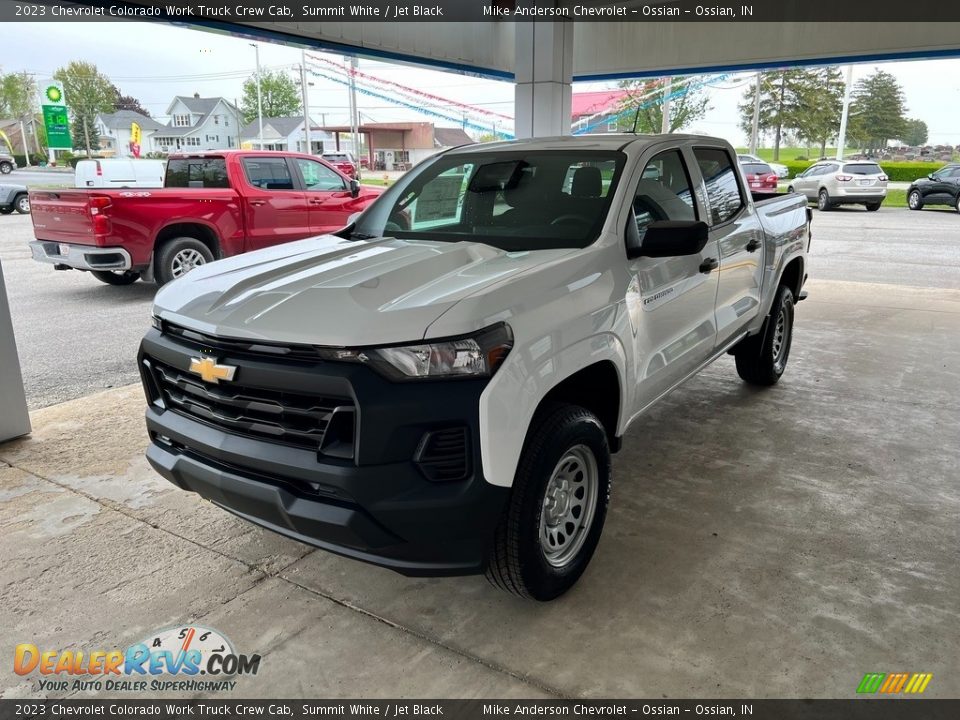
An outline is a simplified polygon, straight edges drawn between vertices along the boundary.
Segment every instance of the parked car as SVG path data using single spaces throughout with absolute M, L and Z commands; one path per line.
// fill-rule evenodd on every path
M 154 159 L 136 159 L 119 158 L 111 159 L 82 160 L 78 162 L 75 171 L 75 188 L 133 188 L 137 187 L 154 188 L 164 187 L 165 161 Z
M 845 161 L 829 160 L 816 163 L 792 180 L 788 191 L 802 193 L 810 200 L 816 201 L 819 210 L 826 211 L 843 204 L 862 204 L 870 211 L 879 210 L 887 192 L 888 177 L 876 163 L 871 161 Z
M 30 214 L 30 204 L 27 186 L 11 184 L 0 184 L 0 214 L 11 214 L 15 209 L 18 213 L 25 214 Z
M 752 190 L 760 190 L 758 191 L 771 190 L 776 191 L 778 187 L 778 177 L 770 165 L 762 162 L 741 162 L 740 166 L 744 173 L 748 186 Z
M 9 174 L 18 167 L 16 159 L 12 155 L 4 153 L 0 153 L 0 173 L 5 174 Z
M 357 174 L 357 164 L 354 158 L 350 153 L 342 152 L 334 153 L 323 153 L 322 158 L 335 167 L 342 173 L 350 178 L 355 178 Z
M 318 158 L 307 155 L 267 151 L 225 150 L 170 156 L 162 189 L 34 190 L 30 192 L 35 238 L 31 245 L 34 259 L 53 265 L 56 270 L 76 269 L 88 271 L 107 284 L 126 285 L 142 277 L 161 285 L 215 259 L 338 230 L 382 192 L 382 188 L 361 186 Z
M 165 479 L 251 521 L 320 548 L 412 575 L 485 574 L 496 586 L 525 597 L 548 601 L 570 588 L 587 566 L 601 535 L 611 490 L 611 454 L 619 449 L 629 425 L 685 379 L 729 351 L 746 383 L 770 387 L 782 376 L 790 353 L 795 302 L 804 298 L 810 212 L 799 195 L 773 195 L 756 203 L 744 185 L 734 150 L 722 139 L 687 135 L 643 136 L 610 134 L 465 146 L 436 155 L 410 171 L 345 229 L 335 234 L 270 248 L 199 268 L 156 294 L 153 325 L 142 341 L 138 362 L 147 398 L 148 461 Z
M 738 153 L 738 159 L 741 164 L 746 163 L 763 163 L 769 165 L 776 174 L 778 178 L 787 178 L 789 175 L 789 170 L 786 165 L 778 163 L 766 161 L 755 155 L 747 153 Z
M 912 210 L 920 210 L 926 205 L 948 205 L 954 207 L 960 214 L 960 163 L 950 163 L 924 178 L 916 180 L 909 186 L 907 194 L 908 207 Z

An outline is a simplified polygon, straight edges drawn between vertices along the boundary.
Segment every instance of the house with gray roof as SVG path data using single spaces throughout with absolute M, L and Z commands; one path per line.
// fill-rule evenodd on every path
M 253 149 L 278 150 L 297 152 L 305 152 L 304 119 L 302 115 L 285 117 L 263 117 L 263 142 L 261 148 L 259 119 L 255 119 L 243 128 L 240 135 L 241 146 Z M 334 151 L 334 135 L 326 131 L 311 119 L 310 139 L 311 143 L 310 153 L 314 155 Z
M 130 157 L 131 127 L 135 121 L 141 127 L 141 156 L 154 150 L 152 139 L 153 134 L 165 126 L 149 117 L 129 110 L 121 110 L 111 113 L 100 113 L 96 116 L 94 124 L 100 139 L 100 150 L 106 154 L 111 154 L 115 157 Z
M 222 97 L 203 98 L 196 93 L 192 96 L 176 96 L 165 112 L 170 119 L 167 125 L 155 131 L 152 138 L 153 149 L 167 153 L 234 148 L 239 146 L 240 114 L 236 106 Z

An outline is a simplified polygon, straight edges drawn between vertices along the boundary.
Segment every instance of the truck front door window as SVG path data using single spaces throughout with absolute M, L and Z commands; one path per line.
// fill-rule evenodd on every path
M 685 164 L 679 151 L 671 150 L 657 155 L 648 162 L 644 169 L 634 197 L 633 208 L 637 229 L 637 242 L 641 241 L 648 225 L 657 221 L 697 221 L 697 214 L 693 204 L 691 185 Z
M 304 181 L 304 186 L 307 191 L 343 191 L 347 189 L 346 183 L 340 175 L 326 166 L 316 161 L 297 157 L 296 162 Z

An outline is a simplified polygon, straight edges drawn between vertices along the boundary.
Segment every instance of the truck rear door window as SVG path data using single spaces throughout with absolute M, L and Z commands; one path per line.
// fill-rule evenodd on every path
M 293 190 L 295 185 L 285 158 L 254 158 L 244 158 L 242 161 L 249 184 L 263 190 Z
M 230 188 L 230 183 L 227 175 L 225 158 L 173 158 L 168 161 L 164 187 L 192 188 Z
M 720 148 L 694 148 L 694 153 L 706 186 L 708 200 L 710 205 L 712 224 L 717 225 L 731 220 L 744 206 L 744 200 L 732 160 L 727 152 Z

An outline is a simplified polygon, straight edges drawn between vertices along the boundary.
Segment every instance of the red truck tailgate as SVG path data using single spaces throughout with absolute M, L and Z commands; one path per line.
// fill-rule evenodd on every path
M 91 245 L 97 244 L 94 229 L 94 217 L 91 213 L 90 202 L 91 192 L 83 190 L 30 190 L 29 195 L 34 233 L 37 239 Z

